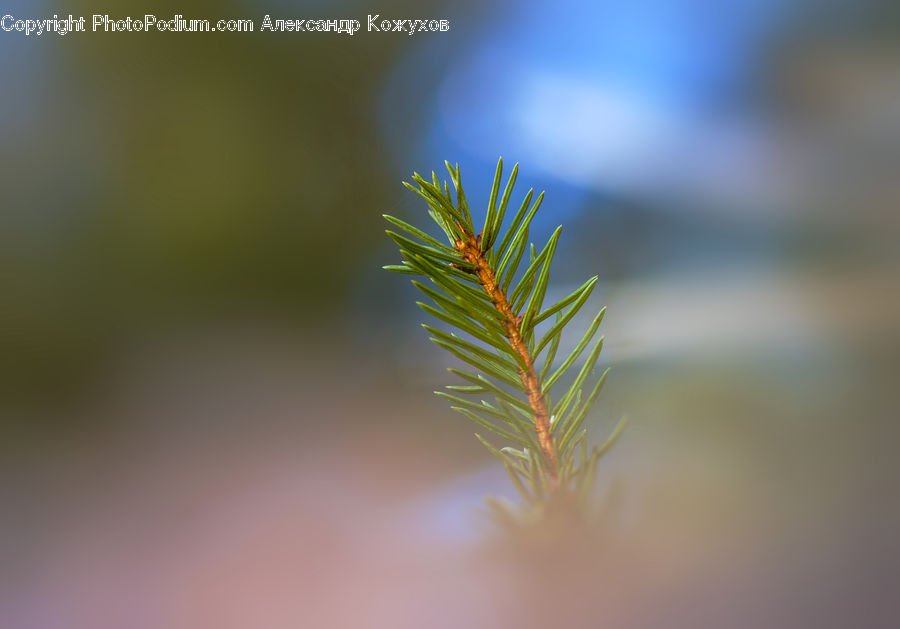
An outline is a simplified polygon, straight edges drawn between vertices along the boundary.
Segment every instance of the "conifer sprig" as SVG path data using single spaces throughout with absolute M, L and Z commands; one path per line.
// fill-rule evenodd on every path
M 558 227 L 540 252 L 528 240 L 530 225 L 543 200 L 543 192 L 532 202 L 533 190 L 529 190 L 504 232 L 503 225 L 518 171 L 516 164 L 501 194 L 503 159 L 498 161 L 482 229 L 476 230 L 462 184 L 459 167 L 445 162 L 454 191 L 433 172 L 430 182 L 414 172 L 413 182 L 403 184 L 426 201 L 429 215 L 448 238 L 446 244 L 396 217 L 383 217 L 406 236 L 387 229 L 387 233 L 399 246 L 403 264 L 384 266 L 390 271 L 427 277 L 434 286 L 412 282 L 432 303 L 417 302 L 424 311 L 454 328 L 451 333 L 423 323 L 432 341 L 472 367 L 475 372 L 448 369 L 465 382 L 435 393 L 451 402 L 453 408 L 506 443 L 497 447 L 479 434 L 475 435 L 504 465 L 515 487 L 530 504 L 543 504 L 558 496 L 588 496 L 591 491 L 597 461 L 621 433 L 625 421 L 621 420 L 605 443 L 588 451 L 584 422 L 606 379 L 607 370 L 591 385 L 587 385 L 603 345 L 603 337 L 594 339 L 606 309 L 601 309 L 571 353 L 558 362 L 556 356 L 564 329 L 589 298 L 597 280 L 596 275 L 555 304 L 544 306 L 551 266 L 563 227 Z M 552 404 L 552 390 L 594 342 L 572 384 Z M 551 318 L 555 319 L 538 340 L 538 325 Z

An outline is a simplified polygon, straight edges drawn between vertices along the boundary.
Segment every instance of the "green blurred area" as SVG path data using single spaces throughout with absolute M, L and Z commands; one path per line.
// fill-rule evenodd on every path
M 3 98 L 28 101 L 27 125 L 2 144 L 0 167 L 4 197 L 0 220 L 0 294 L 0 384 L 4 400 L 45 401 L 81 390 L 123 344 L 167 326 L 201 322 L 222 314 L 272 316 L 301 328 L 325 324 L 344 303 L 361 266 L 371 265 L 370 245 L 381 237 L 379 209 L 395 191 L 398 177 L 387 165 L 372 111 L 381 79 L 411 39 L 395 36 L 374 41 L 342 36 L 338 47 L 330 36 L 270 36 L 259 34 L 208 36 L 111 34 L 26 41 L 19 86 L 9 84 Z M 261 18 L 264 10 L 242 3 L 201 2 L 190 4 L 190 15 Z M 112 15 L 186 12 L 180 3 L 118 3 L 106 7 Z M 74 2 L 65 9 L 78 15 L 104 12 L 97 3 Z

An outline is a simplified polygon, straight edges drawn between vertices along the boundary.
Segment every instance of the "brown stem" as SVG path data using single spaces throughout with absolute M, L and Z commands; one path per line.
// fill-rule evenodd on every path
M 477 235 L 456 242 L 456 246 L 465 260 L 475 267 L 474 271 L 498 312 L 503 316 L 503 323 L 510 346 L 520 358 L 527 369 L 518 368 L 518 371 L 526 392 L 532 413 L 539 444 L 549 465 L 549 474 L 552 480 L 556 481 L 558 470 L 557 456 L 552 439 L 550 422 L 540 383 L 533 366 L 534 361 L 520 332 L 521 318 L 515 316 L 503 290 L 498 284 L 493 270 L 487 261 L 481 248 L 481 236 Z

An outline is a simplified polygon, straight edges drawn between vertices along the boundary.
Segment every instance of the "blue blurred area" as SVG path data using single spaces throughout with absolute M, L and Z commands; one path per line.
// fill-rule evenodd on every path
M 604 278 L 666 273 L 710 265 L 770 268 L 782 245 L 782 237 L 756 217 L 791 212 L 788 194 L 752 194 L 754 187 L 766 184 L 767 159 L 779 150 L 773 138 L 779 134 L 777 104 L 767 95 L 764 74 L 773 39 L 803 27 L 798 2 L 581 2 L 569 1 L 552 5 L 497 3 L 466 15 L 459 27 L 464 44 L 437 39 L 413 43 L 386 80 L 379 109 L 383 132 L 398 169 L 441 170 L 444 158 L 461 162 L 470 199 L 486 199 L 498 155 L 505 157 L 507 174 L 515 161 L 523 163 L 513 201 L 516 205 L 529 188 L 548 191 L 547 201 L 535 221 L 535 240 L 545 239 L 556 225 L 565 223 L 569 249 L 579 252 L 571 265 Z M 416 198 L 404 203 L 406 216 L 417 215 Z
M 441 40 L 413 46 L 386 87 L 382 115 L 388 139 L 401 141 L 404 162 L 440 164 L 440 156 L 451 156 L 466 164 L 476 192 L 484 193 L 498 152 L 543 170 L 551 183 L 575 183 L 554 198 L 554 212 L 564 217 L 585 201 L 579 190 L 642 193 L 659 186 L 659 179 L 673 170 L 704 168 L 708 154 L 695 148 L 723 141 L 719 136 L 730 131 L 716 122 L 723 117 L 742 117 L 744 125 L 763 127 L 769 123 L 755 83 L 771 36 L 791 27 L 792 2 L 612 2 L 586 3 L 569 0 L 549 7 L 542 3 L 492 5 L 468 25 L 467 45 L 449 48 Z M 432 90 L 426 98 L 409 99 L 412 76 Z M 428 68 L 444 67 L 438 82 L 429 77 Z M 423 139 L 409 144 L 410 136 Z

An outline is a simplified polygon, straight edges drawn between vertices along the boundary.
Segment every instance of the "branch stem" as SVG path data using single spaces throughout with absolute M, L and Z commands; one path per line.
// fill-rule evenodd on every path
M 549 415 L 543 397 L 541 385 L 534 368 L 534 360 L 520 331 L 522 318 L 515 315 L 508 301 L 507 296 L 497 281 L 495 273 L 488 262 L 482 250 L 481 235 L 474 236 L 467 234 L 466 240 L 457 240 L 456 245 L 464 260 L 472 264 L 482 286 L 489 296 L 495 308 L 503 316 L 503 324 L 510 346 L 520 358 L 526 369 L 519 368 L 518 371 L 531 408 L 538 441 L 549 468 L 548 473 L 553 483 L 557 483 L 558 473 L 558 463 L 557 454 L 553 442 Z

